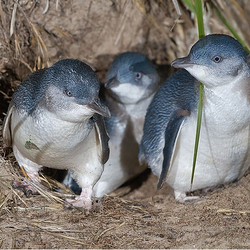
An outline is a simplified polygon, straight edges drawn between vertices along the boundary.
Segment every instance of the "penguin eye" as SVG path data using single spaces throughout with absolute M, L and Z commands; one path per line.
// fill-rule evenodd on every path
M 219 63 L 223 60 L 221 56 L 217 55 L 213 57 L 212 60 L 213 61 L 216 63 Z
M 64 90 L 64 92 L 67 96 L 71 97 L 72 95 L 72 93 L 70 91 L 66 90 Z
M 142 76 L 142 73 L 138 72 L 135 73 L 135 78 L 136 80 L 140 80 Z

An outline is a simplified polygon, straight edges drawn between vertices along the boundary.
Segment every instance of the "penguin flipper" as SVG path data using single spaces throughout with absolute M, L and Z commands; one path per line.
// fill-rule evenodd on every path
M 95 127 L 96 131 L 98 135 L 99 140 L 101 148 L 100 153 L 101 151 L 100 157 L 100 161 L 103 165 L 104 164 L 108 161 L 109 157 L 109 152 L 110 152 L 108 143 L 109 139 L 108 133 L 107 133 L 104 120 L 103 117 L 98 114 L 96 114 L 94 115 Z
M 170 166 L 175 147 L 179 133 L 181 130 L 182 125 L 186 116 L 190 115 L 190 111 L 181 109 L 180 109 L 176 111 L 171 115 L 171 116 L 165 131 L 165 144 L 163 150 L 163 162 L 162 169 L 157 186 L 157 190 L 161 188 L 166 177 Z
M 8 110 L 3 122 L 3 141 L 5 146 L 8 147 L 12 146 L 12 142 L 11 129 L 11 120 L 12 114 L 14 107 L 13 103 L 11 102 L 9 106 Z

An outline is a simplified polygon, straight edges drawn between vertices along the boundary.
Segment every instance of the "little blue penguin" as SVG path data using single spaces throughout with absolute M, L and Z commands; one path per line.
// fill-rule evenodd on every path
M 110 157 L 100 178 L 94 187 L 94 192 L 96 197 L 100 197 L 113 191 L 124 183 L 142 172 L 146 169 L 147 165 L 140 165 L 138 160 L 139 146 L 142 137 L 144 121 L 147 109 L 158 87 L 159 77 L 155 67 L 147 57 L 143 54 L 135 52 L 126 52 L 117 56 L 111 65 L 106 77 L 105 88 L 106 86 L 105 99 L 106 103 L 111 113 L 111 118 L 104 119 L 110 139 L 109 143 L 110 149 Z
M 147 166 L 140 165 L 138 161 L 139 145 L 143 131 L 143 126 L 147 108 L 150 103 L 157 88 L 159 79 L 158 74 L 154 66 L 145 55 L 135 52 L 124 52 L 116 57 L 111 65 L 106 77 L 104 95 L 105 102 L 111 113 L 111 118 L 104 119 L 110 139 L 109 143 L 110 149 L 110 155 L 109 159 L 105 165 L 105 169 L 100 178 L 94 187 L 94 191 L 95 197 L 99 198 L 113 191 L 128 180 L 144 171 Z M 63 182 L 71 188 L 78 192 L 76 184 L 68 174 Z
M 182 202 L 199 197 L 187 197 L 186 192 L 202 189 L 209 189 L 218 185 L 231 182 L 242 177 L 250 165 L 250 69 L 249 56 L 240 43 L 230 36 L 219 34 L 206 35 L 192 46 L 189 56 L 172 61 L 172 66 L 181 69 L 172 75 L 161 87 L 155 95 L 148 109 L 145 120 L 143 137 L 140 147 L 139 160 L 148 164 L 154 174 L 159 177 L 158 188 L 165 182 L 174 189 L 175 199 Z M 199 90 L 199 81 L 204 84 L 204 97 L 200 139 L 193 184 L 191 187 L 191 177 L 198 108 Z
M 45 69 L 38 70 L 32 74 L 22 82 L 14 93 L 3 126 L 3 137 L 5 145 L 12 146 L 15 157 L 20 166 L 24 168 L 29 178 L 35 182 L 40 183 L 38 172 L 43 166 L 58 169 L 68 169 L 73 171 L 73 175 L 79 185 L 82 189 L 81 195 L 74 200 L 67 200 L 74 206 L 82 207 L 89 210 L 92 204 L 91 200 L 93 187 L 102 174 L 104 165 L 109 156 L 108 137 L 105 127 L 103 117 L 109 117 L 110 113 L 107 107 L 100 102 L 99 95 L 100 83 L 94 71 L 86 64 L 78 60 L 68 59 L 64 59 Z M 28 189 L 32 189 L 26 183 L 20 183 L 16 185 L 22 185 Z

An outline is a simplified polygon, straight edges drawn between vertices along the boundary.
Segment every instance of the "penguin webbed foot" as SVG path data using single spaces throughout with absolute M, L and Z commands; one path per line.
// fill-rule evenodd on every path
M 194 201 L 200 199 L 200 196 L 188 196 L 187 197 L 186 192 L 180 191 L 175 190 L 174 192 L 175 198 L 178 202 L 182 203 Z
M 81 194 L 74 199 L 75 200 L 70 199 L 66 199 L 66 203 L 67 202 L 74 207 L 81 207 L 87 210 L 87 211 L 91 210 L 92 206 L 92 202 L 91 198 L 92 192 L 92 187 L 83 187 L 82 190 Z
M 17 180 L 19 181 L 15 181 L 12 183 L 12 187 L 15 189 L 17 189 L 23 191 L 23 193 L 24 193 L 26 197 L 30 197 L 30 196 L 39 194 L 39 193 L 35 187 L 34 187 L 26 181 L 24 180 L 25 181 L 21 181 Z

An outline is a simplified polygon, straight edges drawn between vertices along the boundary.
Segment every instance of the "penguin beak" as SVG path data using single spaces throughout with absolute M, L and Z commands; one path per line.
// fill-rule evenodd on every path
M 193 61 L 192 63 L 190 59 L 187 55 L 187 57 L 179 58 L 175 60 L 171 63 L 171 66 L 177 68 L 185 68 L 193 66 L 194 65 Z
M 96 113 L 97 113 L 105 117 L 106 117 L 110 118 L 111 116 L 109 109 L 103 104 L 101 103 L 99 98 L 94 99 L 91 103 L 90 102 L 87 106 Z
M 118 81 L 116 77 L 112 77 L 111 79 L 107 80 L 104 84 L 105 88 L 109 89 L 114 87 L 118 86 L 120 82 Z

